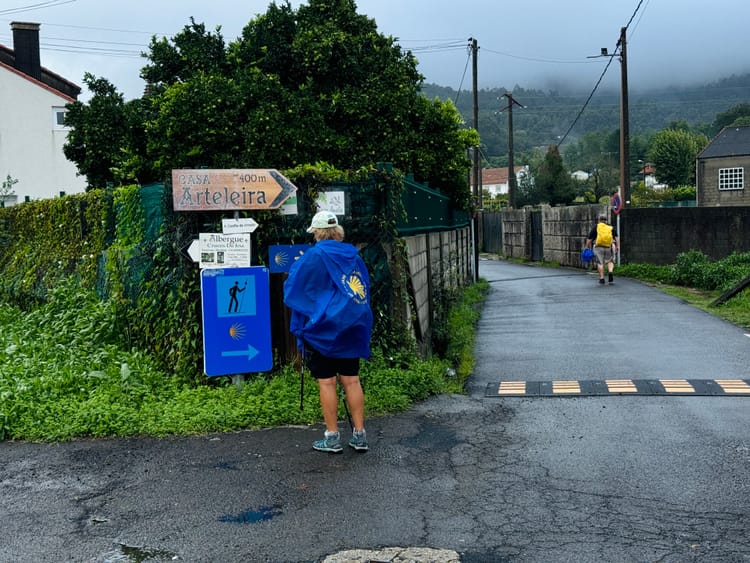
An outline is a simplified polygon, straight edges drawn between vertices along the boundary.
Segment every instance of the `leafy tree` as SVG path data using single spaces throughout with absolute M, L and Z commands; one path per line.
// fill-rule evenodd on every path
M 215 73 L 222 74 L 229 68 L 225 51 L 225 44 L 218 26 L 215 33 L 207 32 L 204 24 L 197 24 L 191 16 L 190 24 L 184 27 L 182 31 L 173 37 L 171 42 L 165 38 L 158 39 L 153 37 L 150 44 L 148 57 L 151 63 L 146 65 L 141 71 L 141 76 L 152 88 L 188 80 L 198 73 Z
M 736 105 L 724 112 L 717 114 L 712 126 L 712 134 L 716 135 L 725 127 L 733 125 L 746 125 L 750 124 L 750 103 L 743 103 Z
M 655 135 L 649 155 L 649 159 L 654 165 L 656 169 L 655 175 L 658 181 L 672 187 L 683 185 L 694 185 L 695 175 L 695 160 L 698 154 L 708 143 L 707 137 L 702 134 L 691 133 L 682 129 L 664 129 Z
M 591 175 L 584 189 L 591 193 L 596 201 L 609 194 L 619 185 L 619 130 L 604 130 L 586 134 L 581 139 L 567 147 L 563 154 L 565 165 L 571 170 L 583 170 Z
M 551 145 L 544 154 L 539 148 L 530 156 L 530 174 L 521 176 L 517 187 L 516 204 L 519 208 L 528 205 L 548 204 L 552 205 L 563 204 L 569 204 L 575 200 L 577 185 L 565 167 L 557 145 Z
M 77 165 L 80 174 L 85 175 L 89 188 L 102 187 L 114 180 L 113 168 L 121 164 L 121 148 L 127 145 L 129 124 L 128 115 L 123 97 L 110 82 L 103 78 L 98 78 L 88 72 L 84 76 L 84 82 L 93 95 L 88 105 L 78 101 L 67 104 L 65 122 L 71 129 L 63 149 L 65 156 Z
M 547 203 L 551 205 L 564 204 L 569 204 L 575 199 L 575 186 L 570 174 L 565 167 L 557 145 L 551 145 L 548 149 L 541 164 L 537 170 L 533 173 L 537 190 L 542 199 L 538 203 Z
M 295 11 L 288 3 L 270 5 L 266 13 L 249 22 L 238 39 L 226 46 L 218 27 L 214 33 L 193 21 L 172 39 L 152 40 L 142 75 L 149 85 L 143 99 L 128 112 L 115 90 L 99 83 L 89 106 L 78 107 L 71 123 L 75 133 L 68 156 L 90 175 L 89 183 L 108 181 L 113 177 L 166 178 L 172 168 L 203 167 L 291 168 L 310 162 L 326 162 L 341 170 L 356 169 L 385 160 L 444 191 L 459 205 L 468 205 L 468 147 L 479 143 L 476 133 L 466 128 L 452 101 L 427 100 L 420 94 L 422 79 L 412 53 L 403 52 L 393 38 L 379 34 L 374 20 L 357 13 L 354 0 L 312 0 Z M 96 152 L 85 135 L 94 133 L 95 123 L 113 134 L 98 140 Z M 120 126 L 130 120 L 129 128 L 143 135 L 129 135 Z

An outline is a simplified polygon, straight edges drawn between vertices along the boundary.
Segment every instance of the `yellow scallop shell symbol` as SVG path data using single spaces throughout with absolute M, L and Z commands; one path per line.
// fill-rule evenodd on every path
M 280 251 L 275 255 L 274 260 L 276 264 L 280 266 L 284 266 L 288 263 L 289 259 L 289 255 L 284 251 Z
M 366 298 L 366 289 L 363 283 L 358 277 L 354 276 L 350 276 L 347 281 L 347 285 L 351 290 L 354 293 L 362 299 Z

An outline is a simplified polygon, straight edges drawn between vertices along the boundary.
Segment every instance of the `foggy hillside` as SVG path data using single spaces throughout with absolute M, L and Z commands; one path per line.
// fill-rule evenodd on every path
M 585 110 L 580 113 L 591 92 L 575 93 L 526 89 L 516 86 L 512 91 L 513 98 L 524 107 L 513 106 L 514 148 L 519 151 L 561 143 L 568 144 L 591 132 L 620 130 L 620 90 L 596 91 Z M 703 85 L 675 87 L 638 91 L 631 88 L 629 92 L 629 123 L 631 136 L 652 134 L 676 121 L 685 121 L 692 127 L 705 133 L 710 137 L 718 133 L 713 126 L 716 115 L 742 103 L 750 103 L 750 74 L 729 77 Z M 499 87 L 495 89 L 483 89 L 478 92 L 479 130 L 487 154 L 493 156 L 507 153 L 508 129 L 506 88 Z M 426 97 L 453 100 L 468 126 L 473 124 L 473 96 L 470 89 L 459 92 L 448 87 L 426 84 L 422 90 Z

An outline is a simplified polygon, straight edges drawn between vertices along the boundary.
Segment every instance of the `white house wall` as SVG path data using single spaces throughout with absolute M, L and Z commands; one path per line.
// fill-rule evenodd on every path
M 27 197 L 32 200 L 57 196 L 63 191 L 67 194 L 83 192 L 86 186 L 85 178 L 77 175 L 76 166 L 65 158 L 62 148 L 66 140 L 68 131 L 54 124 L 53 108 L 62 108 L 71 100 L 5 66 L 0 66 L 0 177 L 4 182 L 8 175 L 18 181 L 12 188 L 20 203 Z

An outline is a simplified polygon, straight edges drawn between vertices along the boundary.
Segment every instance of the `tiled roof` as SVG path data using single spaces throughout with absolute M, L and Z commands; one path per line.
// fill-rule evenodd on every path
M 508 167 L 504 167 L 500 168 L 484 168 L 481 172 L 481 182 L 483 186 L 507 184 L 508 182 Z M 514 166 L 516 177 L 525 167 L 523 166 Z M 473 175 L 471 175 L 471 184 L 473 187 Z
M 704 150 L 698 155 L 697 159 L 739 156 L 745 156 L 750 155 L 750 126 L 731 126 L 725 128 L 715 137 L 710 142 Z

